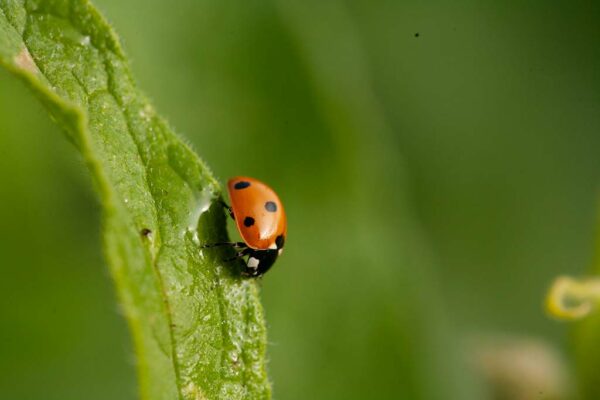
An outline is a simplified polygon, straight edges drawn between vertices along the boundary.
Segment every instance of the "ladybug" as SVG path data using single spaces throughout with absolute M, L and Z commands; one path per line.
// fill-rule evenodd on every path
M 258 277 L 267 272 L 282 253 L 287 233 L 287 226 L 286 215 L 282 204 L 276 193 L 264 183 L 256 179 L 248 177 L 235 177 L 230 179 L 227 186 L 231 203 L 231 207 L 222 202 L 235 222 L 243 242 L 224 242 L 205 245 L 204 247 L 229 246 L 238 250 L 236 256 L 227 261 L 248 257 L 245 263 L 244 275 Z

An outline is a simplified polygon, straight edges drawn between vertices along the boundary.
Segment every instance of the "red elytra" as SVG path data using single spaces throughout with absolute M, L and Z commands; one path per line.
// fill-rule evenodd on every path
M 244 241 L 251 248 L 257 250 L 282 250 L 287 233 L 287 224 L 286 215 L 282 204 L 278 196 L 268 185 L 254 178 L 240 176 L 229 179 L 228 184 L 228 190 L 231 201 L 231 207 L 238 230 Z

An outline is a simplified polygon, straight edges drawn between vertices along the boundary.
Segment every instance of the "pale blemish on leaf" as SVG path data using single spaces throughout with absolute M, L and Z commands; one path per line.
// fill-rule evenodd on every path
M 155 113 L 153 107 L 149 104 L 148 104 L 142 108 L 139 112 L 139 116 L 145 120 L 149 121 L 154 115 Z
M 19 68 L 28 72 L 35 75 L 38 71 L 37 67 L 31 55 L 25 46 L 14 58 L 14 64 Z
M 193 400 L 207 400 L 207 399 L 199 388 L 192 382 L 185 386 L 183 390 L 183 394 L 186 399 Z

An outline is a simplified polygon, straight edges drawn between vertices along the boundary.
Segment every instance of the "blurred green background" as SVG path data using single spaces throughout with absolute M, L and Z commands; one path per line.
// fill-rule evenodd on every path
M 592 260 L 600 168 L 600 2 L 392 1 L 136 1 L 95 0 L 122 37 L 140 86 L 152 97 L 158 109 L 194 147 L 222 181 L 233 175 L 250 175 L 270 183 L 281 196 L 289 216 L 287 252 L 263 281 L 263 296 L 269 328 L 269 368 L 276 399 L 491 399 L 503 396 L 490 382 L 511 385 L 498 377 L 504 342 L 526 357 L 533 344 L 540 364 L 573 372 L 565 326 L 549 319 L 541 308 L 546 289 L 556 274 L 583 274 Z M 135 399 L 135 359 L 101 250 L 99 208 L 83 163 L 24 85 L 0 70 L 0 399 Z M 538 390 L 535 398 L 573 398 L 575 391 L 567 376 L 557 392 Z

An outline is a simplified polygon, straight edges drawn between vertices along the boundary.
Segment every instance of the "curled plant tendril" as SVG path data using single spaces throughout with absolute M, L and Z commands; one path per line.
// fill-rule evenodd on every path
M 548 293 L 546 300 L 546 310 L 553 316 L 560 319 L 569 320 L 577 320 L 585 317 L 591 313 L 597 305 L 600 300 L 600 277 L 588 278 L 579 280 L 566 276 L 560 276 L 555 280 Z

